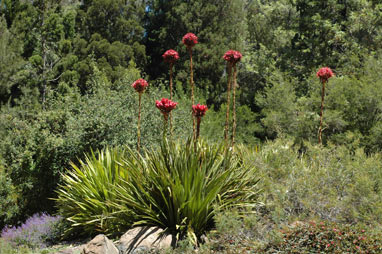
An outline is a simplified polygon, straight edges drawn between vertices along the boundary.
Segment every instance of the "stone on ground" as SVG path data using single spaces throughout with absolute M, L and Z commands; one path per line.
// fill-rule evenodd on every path
M 155 227 L 138 227 L 130 230 L 125 233 L 121 238 L 119 242 L 119 248 L 122 254 L 134 254 L 143 253 L 149 250 L 154 249 L 164 249 L 169 248 L 174 245 L 175 241 L 175 237 L 171 235 L 162 235 L 163 231 L 162 229 Z
M 82 254 L 119 254 L 119 251 L 112 241 L 108 239 L 105 235 L 101 234 L 99 234 L 88 243 L 84 248 L 82 252 Z

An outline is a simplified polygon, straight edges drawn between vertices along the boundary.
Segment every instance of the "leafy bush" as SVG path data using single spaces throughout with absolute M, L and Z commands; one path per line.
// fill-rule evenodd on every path
M 12 222 L 12 218 L 14 218 L 15 214 L 17 214 L 19 208 L 17 204 L 18 198 L 17 192 L 9 177 L 0 165 L 0 205 L 1 203 L 0 210 L 0 228 L 2 228 L 7 224 L 11 224 Z
M 59 225 L 62 219 L 62 216 L 52 216 L 45 214 L 36 214 L 31 217 L 27 219 L 25 223 L 18 227 L 6 227 L 2 230 L 1 234 L 1 238 L 6 241 L 15 245 L 23 245 L 32 248 L 40 248 L 44 247 L 49 244 L 56 242 L 59 238 L 61 233 L 56 230 L 60 228 Z
M 63 176 L 63 184 L 59 186 L 58 190 L 57 205 L 61 214 L 69 221 L 71 225 L 66 233 L 66 235 L 80 231 L 84 235 L 92 234 L 98 231 L 108 233 L 112 232 L 115 228 L 112 221 L 114 209 L 108 204 L 117 198 L 113 192 L 113 188 L 124 179 L 128 180 L 128 173 L 125 166 L 123 165 L 122 160 L 126 155 L 126 151 L 122 149 L 112 148 L 106 148 L 95 153 L 93 152 L 86 156 L 84 161 L 80 160 L 80 166 L 76 166 L 75 164 L 71 164 L 73 169 Z
M 125 161 L 128 168 L 129 179 L 117 185 L 115 189 L 115 195 L 119 198 L 111 204 L 117 209 L 116 218 L 131 222 L 134 226 L 143 225 L 158 226 L 165 229 L 169 232 L 177 234 L 180 239 L 187 235 L 195 242 L 208 230 L 214 226 L 214 216 L 217 211 L 232 207 L 256 206 L 259 191 L 258 184 L 259 178 L 254 167 L 248 167 L 242 164 L 238 154 L 230 152 L 222 145 L 209 145 L 203 142 L 199 142 L 194 150 L 193 142 L 189 141 L 185 143 L 179 142 L 164 142 L 160 148 L 146 151 L 145 156 L 140 156 L 131 150 Z
M 281 231 L 281 239 L 277 241 L 268 243 L 260 253 L 381 253 L 382 249 L 382 233 L 374 232 L 362 229 L 358 226 L 343 225 L 339 224 L 324 222 L 317 223 L 313 221 L 308 223 L 302 222 L 297 222 L 293 225 L 285 228 Z
M 293 147 L 293 140 L 280 139 L 274 142 L 269 142 L 258 149 L 249 149 L 244 155 L 246 160 L 254 162 L 262 176 L 263 192 L 265 205 L 263 209 L 265 214 L 271 214 L 275 221 L 292 219 L 294 217 L 318 217 L 325 220 L 349 223 L 371 223 L 378 224 L 382 222 L 380 215 L 382 207 L 382 191 L 381 187 L 382 181 L 381 154 L 367 155 L 361 148 L 354 151 L 344 146 L 313 146 L 307 143 L 302 146 Z

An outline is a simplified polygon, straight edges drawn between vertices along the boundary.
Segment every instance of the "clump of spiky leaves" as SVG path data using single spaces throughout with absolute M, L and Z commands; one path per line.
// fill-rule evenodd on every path
M 69 221 L 71 225 L 66 234 L 72 233 L 86 235 L 91 235 L 97 232 L 112 233 L 117 226 L 113 221 L 113 213 L 116 211 L 107 203 L 117 199 L 113 190 L 115 185 L 128 178 L 125 165 L 123 167 L 122 159 L 125 155 L 125 150 L 116 148 L 105 148 L 104 150 L 93 152 L 86 156 L 84 161 L 80 161 L 78 166 L 71 162 L 73 170 L 66 173 L 63 177 L 63 183 L 57 190 L 58 196 L 56 200 L 61 215 Z
M 114 217 L 120 220 L 133 223 L 133 226 L 143 225 L 156 226 L 166 229 L 170 233 L 176 234 L 179 239 L 190 237 L 196 243 L 205 232 L 214 226 L 214 216 L 217 211 L 235 206 L 240 207 L 256 206 L 259 191 L 258 184 L 259 179 L 255 167 L 245 167 L 238 155 L 231 152 L 222 145 L 209 145 L 203 142 L 199 142 L 194 150 L 193 142 L 189 139 L 186 143 L 172 142 L 165 140 L 159 149 L 147 150 L 142 157 L 131 150 L 124 163 L 128 166 L 129 179 L 118 184 L 114 190 L 114 194 L 117 198 L 112 201 L 115 212 Z

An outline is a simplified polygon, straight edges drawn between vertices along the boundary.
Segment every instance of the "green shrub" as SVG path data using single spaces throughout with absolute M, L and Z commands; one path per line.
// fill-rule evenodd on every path
M 380 215 L 382 207 L 382 177 L 381 154 L 368 155 L 361 149 L 354 151 L 344 146 L 313 146 L 307 143 L 300 147 L 293 147 L 293 141 L 282 139 L 273 142 L 269 142 L 258 149 L 244 153 L 245 159 L 254 163 L 261 173 L 265 206 L 264 213 L 272 214 L 274 221 L 292 219 L 296 217 L 306 218 L 312 216 L 327 220 L 348 223 L 366 223 L 377 224 L 382 222 Z
M 106 148 L 93 154 L 93 152 L 86 156 L 84 161 L 80 160 L 80 166 L 72 165 L 73 170 L 63 175 L 63 183 L 59 187 L 57 191 L 58 195 L 56 201 L 61 215 L 71 223 L 66 233 L 67 236 L 72 233 L 79 233 L 83 235 L 90 235 L 97 232 L 112 233 L 116 226 L 112 223 L 114 209 L 108 204 L 117 198 L 114 193 L 113 188 L 124 179 L 128 180 L 128 173 L 125 166 L 122 163 L 122 159 L 125 157 L 126 151 L 122 149 L 112 148 Z
M 116 211 L 114 217 L 124 223 L 135 226 L 144 225 L 157 226 L 177 235 L 180 240 L 188 235 L 195 242 L 208 230 L 214 226 L 214 218 L 216 211 L 233 207 L 256 206 L 259 191 L 258 184 L 259 178 L 254 167 L 245 167 L 236 153 L 232 153 L 226 150 L 224 146 L 210 145 L 200 141 L 194 151 L 193 142 L 189 141 L 187 143 L 177 142 L 164 142 L 160 148 L 147 150 L 144 156 L 137 155 L 135 151 L 130 150 L 124 161 L 128 169 L 129 180 L 121 182 L 114 188 L 117 199 L 110 202 Z
M 2 229 L 5 225 L 10 224 L 13 222 L 12 220 L 18 212 L 19 208 L 17 204 L 18 202 L 18 197 L 17 192 L 10 180 L 9 177 L 0 165 L 0 221 L 0 229 Z

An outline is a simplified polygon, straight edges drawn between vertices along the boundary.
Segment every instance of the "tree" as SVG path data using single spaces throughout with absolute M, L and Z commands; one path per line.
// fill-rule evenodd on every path
M 12 24 L 17 14 L 20 10 L 22 5 L 21 6 L 20 0 L 0 0 L 0 16 L 4 16 L 5 19 L 7 23 L 8 28 L 11 27 Z
M 6 102 L 10 97 L 12 92 L 12 88 L 16 81 L 15 78 L 16 73 L 21 70 L 21 66 L 22 66 L 24 62 L 21 56 L 22 50 L 22 46 L 21 42 L 13 37 L 10 32 L 7 28 L 6 19 L 0 16 L 0 104 Z
M 114 82 L 122 77 L 128 66 L 130 61 L 135 62 L 140 69 L 146 64 L 146 54 L 144 45 L 142 43 L 144 32 L 142 21 L 145 8 L 144 1 L 140 0 L 129 1 L 117 0 L 95 0 L 93 1 L 84 1 L 79 7 L 76 18 L 76 23 L 77 37 L 73 40 L 74 52 L 79 61 L 76 65 L 76 68 L 80 74 L 79 86 L 82 92 L 86 92 L 88 78 L 92 73 L 89 63 L 96 63 L 100 70 L 104 71 L 110 81 Z

